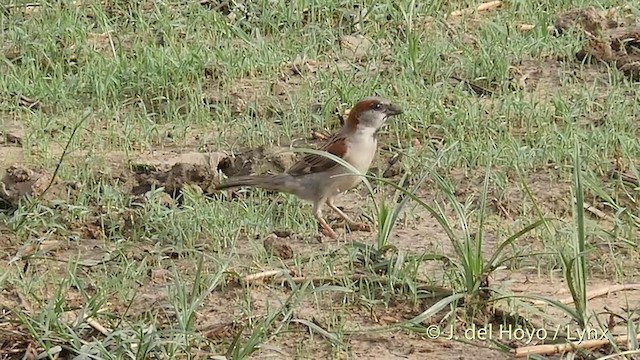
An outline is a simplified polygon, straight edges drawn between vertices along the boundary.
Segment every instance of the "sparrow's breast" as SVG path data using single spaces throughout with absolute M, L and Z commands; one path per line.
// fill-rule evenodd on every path
M 348 151 L 343 158 L 362 174 L 366 174 L 375 156 L 377 144 L 375 138 L 369 137 L 366 141 L 356 141 L 349 144 Z M 358 185 L 362 180 L 362 176 L 353 174 L 350 170 L 338 165 L 332 173 L 333 191 L 336 193 L 341 193 L 350 189 Z M 365 140 L 363 139 L 356 139 L 359 140 Z
M 362 173 L 366 173 L 371 165 L 377 151 L 377 140 L 372 137 L 366 137 L 368 138 L 359 139 L 350 144 L 348 153 L 346 154 L 345 159 L 348 162 Z

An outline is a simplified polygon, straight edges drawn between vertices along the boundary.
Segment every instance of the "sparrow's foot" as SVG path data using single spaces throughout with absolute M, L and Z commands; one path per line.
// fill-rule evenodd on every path
M 324 235 L 333 239 L 336 240 L 338 239 L 338 236 L 333 229 L 329 228 L 330 229 L 324 229 L 324 227 L 322 231 L 323 235 Z
M 326 203 L 332 209 L 342 218 L 351 230 L 358 231 L 365 231 L 369 232 L 372 231 L 372 227 L 370 225 L 363 223 L 358 223 L 353 220 L 347 215 L 339 208 L 333 203 L 333 198 L 329 198 Z
M 322 232 L 324 235 L 333 239 L 338 239 L 338 236 L 332 228 L 323 220 L 322 221 L 321 219 L 320 224 L 322 228 Z

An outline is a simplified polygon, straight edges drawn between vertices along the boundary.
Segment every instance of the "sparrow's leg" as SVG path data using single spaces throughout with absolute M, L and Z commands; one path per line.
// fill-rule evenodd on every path
M 334 199 L 335 198 L 331 197 L 326 200 L 326 204 L 333 210 L 341 217 L 343 218 L 348 225 L 350 229 L 358 231 L 371 231 L 371 226 L 367 224 L 363 223 L 358 223 L 353 220 L 342 211 L 333 203 Z
M 322 228 L 322 233 L 327 236 L 333 239 L 338 239 L 338 236 L 331 227 L 330 227 L 322 216 L 322 211 L 321 207 L 322 207 L 324 200 L 320 200 L 322 201 L 314 202 L 313 209 L 313 214 L 321 226 Z

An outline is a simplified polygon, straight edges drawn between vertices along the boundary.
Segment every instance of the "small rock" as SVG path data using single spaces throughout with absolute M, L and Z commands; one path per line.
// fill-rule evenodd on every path
M 7 143 L 17 144 L 15 145 L 22 146 L 23 144 L 23 133 L 20 131 L 12 131 L 6 133 L 6 139 Z

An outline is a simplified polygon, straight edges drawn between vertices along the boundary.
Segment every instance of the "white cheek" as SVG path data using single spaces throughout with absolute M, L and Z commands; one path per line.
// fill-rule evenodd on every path
M 385 123 L 386 119 L 386 115 L 380 112 L 372 111 L 374 110 L 368 110 L 370 111 L 364 114 L 366 115 L 362 117 L 366 119 L 367 119 L 366 124 L 371 127 L 376 128 L 376 129 L 382 127 Z

